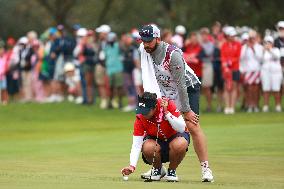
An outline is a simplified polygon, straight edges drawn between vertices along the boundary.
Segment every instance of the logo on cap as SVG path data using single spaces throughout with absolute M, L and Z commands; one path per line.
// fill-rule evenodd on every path
M 139 103 L 139 107 L 140 106 L 146 107 L 145 103 Z

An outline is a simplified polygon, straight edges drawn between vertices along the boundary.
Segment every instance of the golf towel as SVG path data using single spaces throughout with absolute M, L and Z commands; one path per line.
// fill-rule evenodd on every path
M 159 86 L 157 82 L 153 65 L 153 61 L 152 58 L 149 53 L 146 52 L 142 43 L 139 48 L 139 50 L 141 54 L 141 62 L 142 74 L 143 88 L 145 92 L 147 92 L 156 93 L 158 98 L 161 98 L 161 94 Z

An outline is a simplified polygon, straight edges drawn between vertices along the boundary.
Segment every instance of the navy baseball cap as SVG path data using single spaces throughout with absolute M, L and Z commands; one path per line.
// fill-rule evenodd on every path
M 146 42 L 150 42 L 155 38 L 159 38 L 160 36 L 160 32 L 159 28 L 155 25 L 151 24 L 153 25 L 145 25 L 140 29 L 139 34 L 141 36 L 141 40 Z
M 157 103 L 157 99 L 155 98 L 148 98 L 147 95 L 142 95 L 144 96 L 138 96 L 138 102 L 136 110 L 136 114 L 138 114 L 147 115 L 151 110 L 155 108 Z M 150 92 L 149 94 L 151 94 Z

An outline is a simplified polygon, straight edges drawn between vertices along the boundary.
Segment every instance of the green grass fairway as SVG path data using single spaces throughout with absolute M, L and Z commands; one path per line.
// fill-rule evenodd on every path
M 177 171 L 180 178 L 180 183 L 167 183 L 163 181 L 155 183 L 143 183 L 140 178 L 140 173 L 150 169 L 140 159 L 136 172 L 130 176 L 128 182 L 123 181 L 120 172 L 121 168 L 129 164 L 129 152 L 131 147 L 134 113 L 123 113 L 117 110 L 107 111 L 102 111 L 95 107 L 80 106 L 67 103 L 61 104 L 12 104 L 6 107 L 0 106 L 0 189 L 23 188 L 32 189 L 53 188 L 51 189 L 72 188 L 80 189 L 85 188 L 112 188 L 116 189 L 125 188 L 129 189 L 152 188 L 181 188 L 192 189 L 196 188 L 215 189 L 230 189 L 234 188 L 245 189 L 271 189 L 284 188 L 284 113 L 262 113 L 254 114 L 238 113 L 232 116 L 226 116 L 222 114 L 201 114 L 201 124 L 208 140 L 210 162 L 215 178 L 215 183 L 200 183 L 200 166 L 191 145 L 186 157 Z

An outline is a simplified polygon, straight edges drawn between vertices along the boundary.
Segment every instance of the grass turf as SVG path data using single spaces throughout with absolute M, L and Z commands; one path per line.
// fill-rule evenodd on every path
M 284 113 L 266 113 L 250 114 L 240 113 L 228 116 L 213 113 L 201 115 L 201 124 L 207 136 L 210 162 L 215 178 L 215 183 L 200 183 L 200 167 L 191 143 L 190 149 L 177 171 L 180 178 L 180 183 L 168 183 L 164 182 L 148 183 L 141 182 L 140 173 L 149 169 L 140 159 L 136 172 L 129 177 L 129 181 L 123 181 L 120 172 L 121 168 L 128 165 L 132 138 L 132 132 L 134 113 L 123 113 L 117 110 L 107 111 L 102 111 L 95 107 L 88 107 L 65 103 L 61 104 L 14 104 L 4 107 L 0 107 L 0 188 L 109 188 L 174 188 L 224 188 L 228 189 L 235 188 L 249 189 L 256 188 L 284 188 Z

